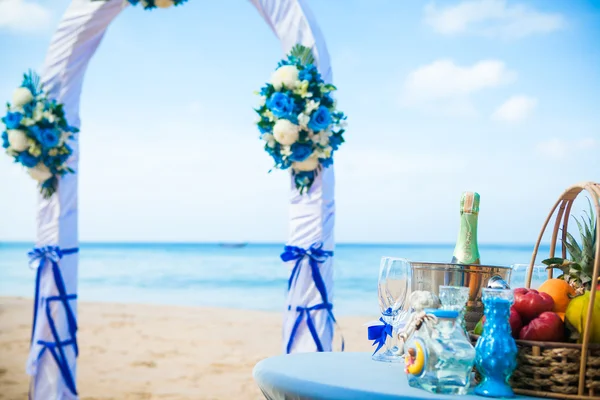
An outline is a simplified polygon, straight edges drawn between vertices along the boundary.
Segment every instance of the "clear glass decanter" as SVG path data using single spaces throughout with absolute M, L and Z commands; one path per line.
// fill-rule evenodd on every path
M 469 388 L 475 359 L 475 349 L 466 336 L 462 327 L 456 321 L 460 313 L 455 310 L 428 309 L 419 328 L 409 339 L 406 346 L 407 352 L 405 358 L 407 378 L 410 386 L 421 388 L 433 393 L 452 394 L 466 394 Z

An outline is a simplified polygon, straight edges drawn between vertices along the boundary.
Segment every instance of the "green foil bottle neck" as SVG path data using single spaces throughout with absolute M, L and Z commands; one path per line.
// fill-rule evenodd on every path
M 477 230 L 480 198 L 478 193 L 471 192 L 464 192 L 461 198 L 460 226 L 459 233 L 453 255 L 452 262 L 464 264 L 480 264 L 480 256 L 478 246 Z

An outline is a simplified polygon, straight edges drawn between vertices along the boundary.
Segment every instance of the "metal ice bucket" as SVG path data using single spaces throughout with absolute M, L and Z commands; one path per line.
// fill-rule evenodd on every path
M 411 291 L 429 291 L 439 295 L 439 286 L 457 286 L 469 288 L 469 298 L 466 309 L 465 320 L 467 329 L 471 332 L 483 315 L 483 304 L 481 300 L 482 289 L 488 287 L 509 287 L 512 268 L 505 266 L 498 266 L 467 264 L 420 262 L 410 261 L 411 269 Z

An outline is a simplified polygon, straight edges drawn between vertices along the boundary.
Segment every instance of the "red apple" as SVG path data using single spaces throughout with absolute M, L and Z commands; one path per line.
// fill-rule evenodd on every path
M 513 338 L 518 338 L 521 330 L 523 326 L 522 318 L 521 316 L 514 307 L 513 305 L 510 310 L 510 316 L 509 320 L 511 328 Z
M 564 329 L 564 324 L 561 318 L 555 312 L 543 312 L 536 318 L 535 318 L 522 328 L 519 335 L 520 340 L 539 341 L 562 342 L 564 339 L 565 334 Z
M 554 301 L 551 296 L 545 293 L 541 293 L 534 289 L 520 288 L 514 289 L 514 304 L 513 306 L 521 317 L 524 323 L 527 323 L 535 318 L 544 312 L 552 311 L 554 305 Z
M 523 325 L 521 317 L 514 307 L 510 307 L 510 313 L 509 322 L 511 327 L 511 331 L 513 338 L 518 339 L 520 331 L 522 329 Z M 480 321 L 480 325 L 478 322 L 478 326 L 482 329 L 486 321 L 486 317 L 484 315 Z M 473 331 L 477 334 L 481 335 L 482 332 Z M 477 330 L 477 326 L 476 329 Z

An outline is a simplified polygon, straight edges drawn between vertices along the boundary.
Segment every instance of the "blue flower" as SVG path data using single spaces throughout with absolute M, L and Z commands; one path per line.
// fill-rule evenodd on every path
M 294 143 L 291 147 L 292 154 L 288 158 L 292 161 L 300 162 L 306 160 L 312 153 L 312 147 L 310 144 L 306 144 Z
M 20 113 L 16 112 L 8 112 L 7 114 L 2 120 L 8 129 L 16 129 L 18 128 L 23 117 L 24 116 Z
M 38 131 L 37 135 L 40 142 L 43 148 L 51 148 L 56 147 L 59 143 L 60 135 L 59 137 L 59 132 L 54 129 L 49 128 L 45 128 Z
M 325 159 L 321 158 L 319 160 L 322 166 L 327 168 L 333 164 L 333 157 L 330 157 Z
M 7 148 L 11 145 L 10 144 L 8 140 L 8 134 L 5 130 L 2 134 L 2 147 L 6 149 Z
M 320 74 L 315 66 L 311 64 L 307 64 L 305 68 L 299 71 L 299 80 L 301 81 L 305 80 L 309 81 L 309 82 L 313 80 L 317 81 L 320 80 Z
M 17 161 L 19 162 L 26 167 L 31 168 L 35 167 L 38 163 L 39 159 L 28 152 L 26 151 L 22 151 L 17 157 Z
M 282 118 L 287 117 L 291 114 L 294 109 L 294 102 L 292 98 L 285 94 L 280 92 L 275 92 L 267 101 L 266 106 L 272 111 L 273 115 L 278 118 Z
M 309 128 L 316 132 L 324 130 L 328 128 L 332 121 L 331 115 L 328 109 L 324 106 L 320 106 L 311 116 L 311 118 L 308 124 Z
M 338 149 L 341 144 L 343 143 L 343 139 L 339 136 L 337 135 L 333 135 L 329 137 L 329 144 L 332 148 L 334 151 Z
M 332 98 L 331 98 L 329 94 L 325 94 L 321 99 L 321 104 L 326 107 L 329 107 L 333 106 L 334 102 Z

